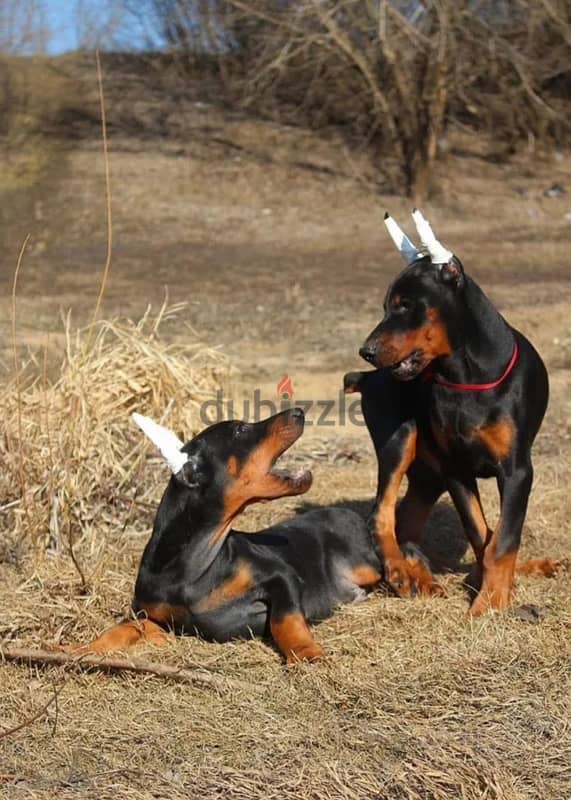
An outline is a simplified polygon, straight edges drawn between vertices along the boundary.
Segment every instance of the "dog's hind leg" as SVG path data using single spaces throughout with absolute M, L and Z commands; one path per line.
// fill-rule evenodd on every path
M 479 564 L 481 568 L 485 547 L 493 535 L 493 531 L 489 527 L 484 514 L 476 479 L 470 476 L 462 479 L 448 478 L 447 487 L 461 520 L 466 535 L 473 549 Z
M 323 650 L 314 638 L 303 611 L 301 599 L 301 588 L 299 578 L 292 574 L 284 573 L 275 575 L 268 579 L 264 586 L 269 595 L 270 601 L 270 631 L 275 644 L 284 656 L 289 665 L 293 665 L 300 661 L 315 661 L 323 656 Z
M 396 527 L 397 541 L 401 547 L 410 542 L 417 545 L 421 543 L 427 521 L 436 502 L 445 490 L 445 486 L 441 477 L 427 465 L 417 459 L 413 463 L 407 473 L 408 485 L 405 495 L 397 506 L 396 515 Z

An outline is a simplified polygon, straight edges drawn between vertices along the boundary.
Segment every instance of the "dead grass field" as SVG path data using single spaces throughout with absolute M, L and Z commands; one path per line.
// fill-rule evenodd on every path
M 71 669 L 0 665 L 0 796 L 16 800 L 195 798 L 303 800 L 566 800 L 571 794 L 571 589 L 568 573 L 549 580 L 519 579 L 515 606 L 534 603 L 546 612 L 537 624 L 510 613 L 467 622 L 463 582 L 470 560 L 454 511 L 443 501 L 432 517 L 427 541 L 449 595 L 446 600 L 400 600 L 377 593 L 319 626 L 315 634 L 329 655 L 323 663 L 286 671 L 277 653 L 259 641 L 215 645 L 194 638 L 174 639 L 166 650 L 141 649 L 132 657 L 205 670 L 223 679 L 216 690 L 142 675 L 108 675 Z M 189 97 L 168 103 L 154 85 L 107 70 L 115 245 L 103 318 L 139 320 L 150 302 L 157 313 L 165 297 L 187 305 L 162 324 L 147 359 L 150 386 L 159 379 L 151 364 L 170 347 L 183 360 L 214 348 L 223 373 L 209 387 L 229 380 L 237 408 L 259 388 L 263 397 L 276 402 L 276 384 L 287 372 L 292 378 L 296 399 L 337 399 L 343 372 L 359 366 L 357 348 L 379 317 L 384 288 L 400 264 L 381 226 L 385 207 L 404 221 L 409 204 L 373 185 L 368 165 L 335 140 L 226 115 Z M 508 318 L 530 336 L 548 363 L 552 390 L 549 411 L 534 451 L 536 478 L 524 535 L 523 554 L 568 557 L 571 507 L 571 306 L 569 260 L 571 193 L 551 200 L 542 193 L 555 181 L 571 190 L 571 158 L 520 157 L 509 164 L 492 163 L 482 146 L 458 135 L 441 170 L 440 192 L 425 208 L 442 240 L 457 252 Z M 49 641 L 85 641 L 121 617 L 127 608 L 138 562 L 167 475 L 149 448 L 136 469 L 96 470 L 117 438 L 116 459 L 143 453 L 126 417 L 140 395 L 129 382 L 143 380 L 127 363 L 140 357 L 129 348 L 79 376 L 86 391 L 104 398 L 106 385 L 115 387 L 122 401 L 96 420 L 97 448 L 81 413 L 64 404 L 54 436 L 65 444 L 59 472 L 95 482 L 76 509 L 74 555 L 86 579 L 84 587 L 64 534 L 41 556 L 33 552 L 14 472 L 6 406 L 0 505 L 0 647 L 38 647 Z M 72 309 L 71 330 L 87 322 L 94 307 L 106 246 L 103 167 L 96 129 L 68 148 L 57 183 L 53 174 L 11 203 L 3 197 L 0 325 L 4 399 L 11 380 L 10 286 L 22 237 L 33 233 L 22 267 L 17 302 L 18 359 L 35 358 L 25 374 L 38 373 L 37 407 L 60 376 L 67 336 L 60 312 Z M 313 468 L 315 485 L 306 497 L 250 509 L 240 525 L 249 531 L 315 504 L 349 503 L 366 514 L 375 488 L 375 462 L 365 429 L 356 425 L 310 426 L 288 457 Z M 41 512 L 33 528 L 50 532 L 50 490 L 33 494 L 30 503 Z M 193 389 L 184 388 L 171 410 L 181 424 L 197 429 L 199 422 L 186 403 Z M 36 454 L 28 441 L 25 457 L 44 476 L 49 451 L 40 435 Z M 57 686 L 59 697 L 39 719 L 2 739 L 2 733 L 27 719 L 50 700 Z M 498 513 L 495 488 L 487 481 L 482 492 L 491 519 Z M 140 410 L 158 409 L 164 398 L 145 391 Z M 85 93 L 88 105 L 96 89 L 94 76 Z

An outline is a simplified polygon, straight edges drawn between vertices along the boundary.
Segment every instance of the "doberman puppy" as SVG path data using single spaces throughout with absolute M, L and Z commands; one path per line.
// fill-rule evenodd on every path
M 122 622 L 88 645 L 74 649 L 80 652 L 102 652 L 124 648 L 143 640 L 159 643 L 166 639 L 165 627 L 221 642 L 236 638 L 271 637 L 288 663 L 319 658 L 324 652 L 314 639 L 308 624 L 329 617 L 338 605 L 361 599 L 381 578 L 381 563 L 374 538 L 363 519 L 352 510 L 325 508 L 308 512 L 254 534 L 232 530 L 234 520 L 248 504 L 307 493 L 313 480 L 310 471 L 291 472 L 273 467 L 276 461 L 300 436 L 304 427 L 304 412 L 296 407 L 256 423 L 229 421 L 212 425 L 185 445 L 169 430 L 138 414 L 132 417 L 161 450 L 173 473 L 159 506 L 151 537 L 144 551 L 137 576 L 132 609 L 138 620 Z
M 418 250 L 387 213 L 385 223 L 407 265 L 388 288 L 384 303 L 384 317 L 364 342 L 359 354 L 379 370 L 366 373 L 350 373 L 345 376 L 345 391 L 361 391 L 363 412 L 378 458 L 378 487 L 372 523 L 383 559 L 385 579 L 400 596 L 414 592 L 434 594 L 443 593 L 426 566 L 405 558 L 400 548 L 407 542 L 419 543 L 432 506 L 445 490 L 451 495 L 477 559 L 482 581 L 469 613 L 476 616 L 490 609 L 505 609 L 509 604 L 521 535 L 533 478 L 531 447 L 543 419 L 548 400 L 548 377 L 542 360 L 527 338 L 507 323 L 474 280 L 467 275 L 459 259 L 439 243 L 421 212 L 412 212 L 422 245 Z M 478 491 L 477 478 L 495 477 L 502 503 L 498 526 L 492 531 L 486 522 Z M 548 559 L 536 559 L 517 566 L 524 573 L 552 575 L 562 564 Z M 404 475 L 408 477 L 408 489 L 397 510 L 397 494 Z

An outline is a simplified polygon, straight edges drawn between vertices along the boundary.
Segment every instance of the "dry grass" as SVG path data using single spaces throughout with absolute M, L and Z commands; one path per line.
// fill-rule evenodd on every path
M 56 687 L 62 691 L 42 717 L 0 742 L 5 797 L 42 800 L 53 797 L 140 800 L 189 798 L 351 800 L 566 800 L 571 788 L 569 633 L 571 629 L 571 587 L 565 574 L 551 581 L 519 580 L 517 602 L 541 605 L 548 613 L 539 625 L 527 623 L 505 613 L 470 623 L 464 618 L 463 561 L 442 579 L 450 596 L 445 600 L 401 600 L 378 593 L 362 604 L 345 608 L 315 631 L 329 657 L 324 663 L 287 672 L 277 653 L 259 640 L 218 645 L 192 638 L 174 639 L 165 650 L 141 649 L 136 657 L 181 667 L 205 669 L 217 677 L 236 679 L 245 686 L 210 689 L 148 676 L 89 674 L 64 668 L 37 669 L 5 664 L 0 673 L 3 706 L 1 728 L 14 727 L 49 701 Z M 88 592 L 81 589 L 67 553 L 56 553 L 34 567 L 0 565 L 0 602 L 5 610 L 0 631 L 5 645 L 36 646 L 46 640 L 85 641 L 125 613 L 140 553 L 148 534 L 154 508 L 148 506 L 108 543 L 107 558 Z M 536 460 L 539 477 L 530 512 L 525 555 L 564 554 L 569 465 L 552 440 L 549 423 Z M 338 457 L 348 447 L 333 433 L 303 437 L 291 457 L 312 463 L 317 478 L 309 500 L 319 503 L 369 499 L 374 481 L 374 461 L 360 441 L 361 460 L 344 464 Z M 124 420 L 135 396 L 145 395 L 149 413 L 163 404 L 170 390 L 155 397 L 145 380 L 166 357 L 154 349 L 143 376 L 138 373 L 124 403 L 116 392 L 108 405 Z M 445 553 L 460 555 L 458 522 L 444 503 L 434 515 L 428 536 L 445 540 Z M 254 507 L 245 524 L 254 530 L 300 507 L 302 500 Z M 121 461 L 99 416 L 91 423 L 105 454 Z M 159 492 L 166 476 L 158 470 L 153 476 L 133 475 L 133 485 Z M 83 539 L 92 541 L 93 555 L 83 551 L 87 564 L 98 563 L 94 520 Z M 483 498 L 492 518 L 497 509 L 494 489 L 487 482 Z M 123 452 L 132 453 L 133 437 L 123 421 Z M 560 408 L 562 389 L 555 384 L 554 406 Z M 91 387 L 98 381 L 88 368 L 84 377 Z M 117 346 L 116 333 L 111 333 L 110 352 Z M 116 487 L 122 467 L 108 483 Z M 179 418 L 181 429 L 196 423 Z M 109 517 L 121 518 L 116 509 L 108 508 Z M 96 492 L 88 503 L 99 503 Z
M 412 800 L 558 798 L 568 798 L 570 742 L 569 738 L 568 613 L 561 609 L 540 627 L 518 624 L 508 617 L 490 617 L 471 627 L 462 622 L 462 605 L 458 597 L 442 602 L 409 602 L 377 597 L 358 607 L 346 609 L 318 630 L 318 637 L 327 646 L 330 661 L 286 675 L 275 654 L 259 642 L 229 644 L 223 647 L 190 639 L 174 641 L 168 652 L 146 655 L 180 665 L 202 667 L 255 684 L 261 691 L 236 690 L 215 692 L 139 676 L 69 675 L 59 698 L 57 718 L 53 704 L 48 716 L 3 742 L 3 769 L 19 777 L 10 787 L 10 797 L 178 798 L 200 796 L 208 798 L 372 798 Z M 22 667 L 3 668 L 4 725 L 15 724 L 48 699 L 65 677 L 61 670 L 33 672 L 22 682 Z
M 153 495 L 154 481 L 150 480 L 146 489 L 141 485 L 139 471 L 147 447 L 128 416 L 134 410 L 167 420 L 173 428 L 189 434 L 203 426 L 199 416 L 200 404 L 214 393 L 229 372 L 225 356 L 198 343 L 168 344 L 160 336 L 160 325 L 174 318 L 183 308 L 163 306 L 154 316 L 150 310 L 137 322 L 122 320 L 103 321 L 94 328 L 73 332 L 69 316 L 65 323 L 65 351 L 54 381 L 48 379 L 45 360 L 34 363 L 0 388 L 0 400 L 4 413 L 4 434 L 0 443 L 0 458 L 4 466 L 0 479 L 0 492 L 3 499 L 0 520 L 4 549 L 20 555 L 27 545 L 32 545 L 36 558 L 42 553 L 87 552 L 91 561 L 105 550 L 112 531 L 116 532 L 118 519 L 132 521 Z

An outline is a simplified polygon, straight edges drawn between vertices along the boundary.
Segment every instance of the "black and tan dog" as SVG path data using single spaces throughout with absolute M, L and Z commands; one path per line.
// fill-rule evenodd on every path
M 137 620 L 121 622 L 87 646 L 69 649 L 81 652 L 103 652 L 125 648 L 143 640 L 161 643 L 166 639 L 165 629 L 194 634 L 216 641 L 256 636 L 271 638 L 288 662 L 318 659 L 323 650 L 315 641 L 308 624 L 328 617 L 338 605 L 358 600 L 380 580 L 382 568 L 375 541 L 363 519 L 351 510 L 326 508 L 311 511 L 252 535 L 231 529 L 236 516 L 250 503 L 303 494 L 310 488 L 312 477 L 309 471 L 290 472 L 273 467 L 277 459 L 300 437 L 304 427 L 304 411 L 292 408 L 257 424 L 231 421 L 214 424 L 185 445 L 171 431 L 138 414 L 133 418 L 163 453 L 173 473 L 156 514 L 153 533 L 145 549 L 137 577 L 132 608 Z
M 471 606 L 471 614 L 479 615 L 490 609 L 503 609 L 509 604 L 521 535 L 533 477 L 531 449 L 548 403 L 548 377 L 542 360 L 527 338 L 507 323 L 476 283 L 466 274 L 459 259 L 440 244 L 422 214 L 416 210 L 412 213 L 422 245 L 418 250 L 387 214 L 384 221 L 407 266 L 390 285 L 385 298 L 383 319 L 364 342 L 359 355 L 380 369 L 367 373 L 351 373 L 345 376 L 345 390 L 362 392 L 363 413 L 376 451 L 379 471 L 373 526 L 384 562 L 385 578 L 397 593 L 405 596 L 413 590 L 428 594 L 442 593 L 429 571 L 412 568 L 400 549 L 406 542 L 420 543 L 424 526 L 433 505 L 445 490 L 452 498 L 481 568 L 481 587 Z M 495 531 L 488 527 L 480 501 L 477 478 L 496 478 L 501 501 L 501 515 Z M 521 573 L 551 575 L 562 564 L 548 559 L 536 559 L 517 566 Z M 405 474 L 408 478 L 408 489 L 397 511 L 397 493 Z

